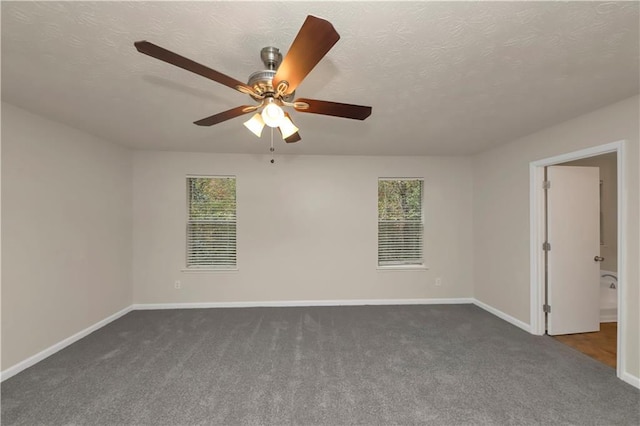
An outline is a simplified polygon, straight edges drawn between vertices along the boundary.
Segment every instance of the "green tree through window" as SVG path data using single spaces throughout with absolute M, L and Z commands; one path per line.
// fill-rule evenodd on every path
M 187 177 L 188 197 L 187 250 L 187 268 L 215 268 L 224 269 L 235 268 L 237 259 L 236 246 L 236 177 Z
M 424 230 L 422 208 L 423 179 L 380 179 L 378 183 L 378 262 L 379 266 L 407 265 L 423 265 L 423 234 Z

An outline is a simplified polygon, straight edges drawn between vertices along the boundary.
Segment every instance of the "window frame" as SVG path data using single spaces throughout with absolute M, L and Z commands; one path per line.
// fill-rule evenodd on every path
M 420 199 L 421 205 L 421 213 L 420 217 L 422 228 L 421 264 L 397 264 L 381 265 L 379 260 L 380 238 L 379 226 L 380 220 L 378 208 L 379 197 L 376 195 L 376 235 L 377 239 L 376 269 L 383 271 L 406 271 L 427 270 L 429 269 L 426 263 L 425 256 L 426 251 L 425 238 L 426 223 L 425 216 L 425 181 L 424 177 L 378 177 L 376 182 L 377 184 L 376 193 L 377 195 L 379 190 L 381 181 L 391 181 L 414 180 L 421 181 L 421 195 Z
M 201 175 L 189 174 L 185 176 L 185 208 L 184 249 L 184 259 L 182 272 L 197 273 L 233 272 L 238 271 L 238 193 L 238 180 L 236 175 Z M 231 178 L 235 180 L 235 197 L 236 201 L 235 212 L 235 228 L 236 254 L 235 265 L 226 265 L 216 266 L 212 265 L 192 266 L 188 266 L 189 254 L 189 225 L 193 223 L 190 219 L 190 210 L 191 206 L 190 191 L 190 180 L 195 178 L 206 179 L 214 179 L 218 178 L 227 179 Z

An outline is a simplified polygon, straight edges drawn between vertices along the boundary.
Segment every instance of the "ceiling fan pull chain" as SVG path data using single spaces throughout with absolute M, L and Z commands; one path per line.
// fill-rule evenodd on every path
M 273 138 L 273 127 L 271 127 L 271 138 L 270 147 L 271 159 L 270 161 L 272 164 L 275 163 L 274 154 Z

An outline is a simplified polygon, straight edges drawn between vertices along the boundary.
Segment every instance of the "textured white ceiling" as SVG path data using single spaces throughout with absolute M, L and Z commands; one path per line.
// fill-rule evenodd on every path
M 296 112 L 291 112 L 304 140 L 295 144 L 286 144 L 275 134 L 277 153 L 294 154 L 428 155 L 464 155 L 480 151 L 638 93 L 639 89 L 639 2 L 134 2 L 2 2 L 2 100 L 136 149 L 258 153 L 266 153 L 271 132 L 265 131 L 261 141 L 242 126 L 245 116 L 211 127 L 193 126 L 192 121 L 251 101 L 249 97 L 199 76 L 138 53 L 132 42 L 145 39 L 245 82 L 252 72 L 263 68 L 259 55 L 261 47 L 273 45 L 285 53 L 308 13 L 331 21 L 342 38 L 299 87 L 296 96 L 373 106 L 373 114 L 364 122 Z

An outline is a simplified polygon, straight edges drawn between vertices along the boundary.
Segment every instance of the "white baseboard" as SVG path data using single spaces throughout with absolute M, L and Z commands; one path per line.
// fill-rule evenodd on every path
M 600 318 L 600 323 L 604 323 L 617 322 L 618 320 L 617 315 L 601 315 Z
M 53 345 L 46 349 L 16 364 L 0 373 L 0 381 L 4 381 L 75 342 L 133 310 L 176 309 L 211 308 L 269 307 L 337 306 L 391 305 L 421 305 L 444 304 L 473 304 L 506 321 L 530 333 L 530 325 L 519 320 L 474 298 L 437 298 L 435 299 L 362 299 L 328 300 L 268 301 L 258 302 L 225 302 L 134 304 Z M 628 373 L 623 373 L 620 379 L 635 387 L 640 389 L 640 379 Z
M 640 389 L 640 378 L 625 372 L 625 374 L 624 372 L 620 378 L 620 379 L 636 388 Z
M 119 318 L 132 310 L 132 306 L 130 306 L 100 321 L 77 333 L 57 343 L 34 355 L 8 368 L 0 373 L 0 381 L 3 381 L 30 367 L 48 357 L 104 326 L 113 321 Z
M 509 315 L 499 310 L 476 299 L 473 299 L 473 304 L 502 319 L 507 322 L 520 328 L 527 332 L 531 333 L 531 328 L 530 324 L 528 324 Z
M 317 306 L 352 306 L 375 305 L 420 305 L 443 304 L 469 304 L 473 303 L 473 298 L 435 298 L 433 299 L 355 299 L 333 300 L 303 300 L 281 301 L 261 301 L 239 302 L 170 303 L 135 304 L 131 307 L 135 310 L 180 309 L 219 308 L 267 307 L 294 307 Z

